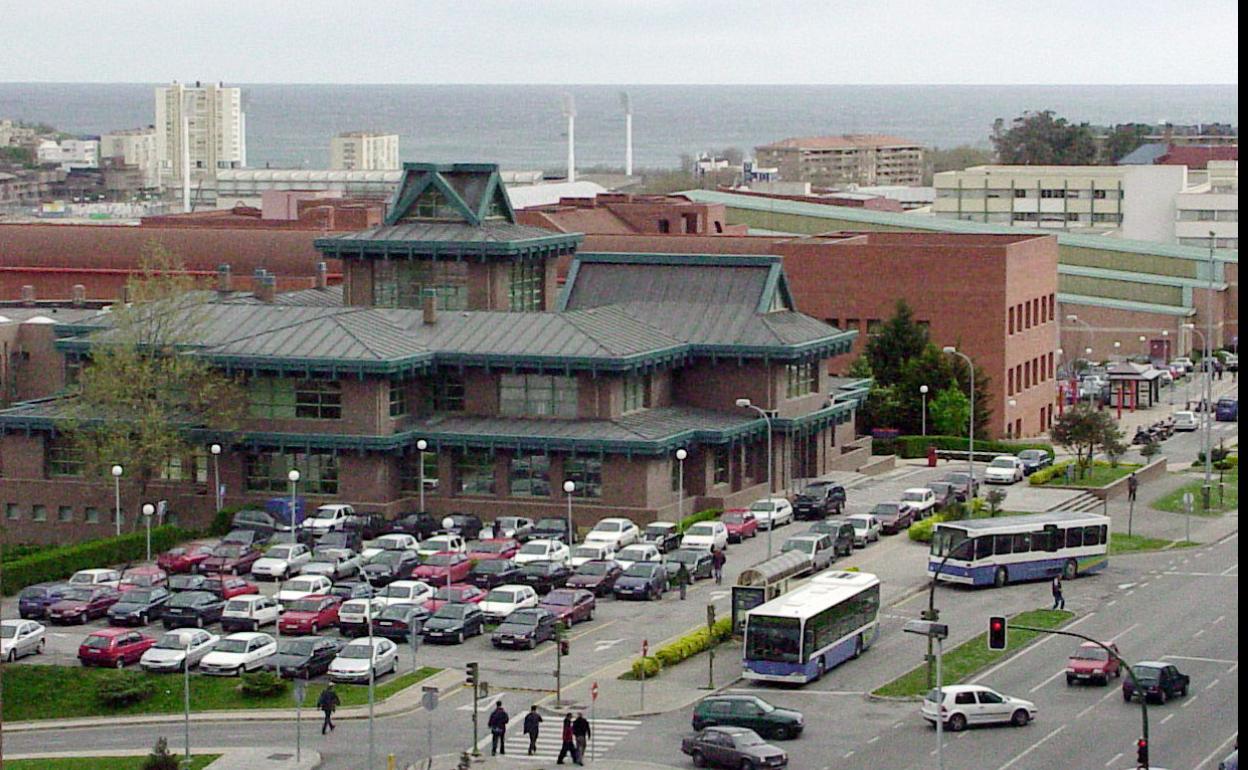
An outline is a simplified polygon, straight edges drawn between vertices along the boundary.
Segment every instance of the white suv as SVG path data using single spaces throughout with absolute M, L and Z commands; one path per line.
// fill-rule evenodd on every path
M 728 532 L 725 524 L 720 521 L 706 521 L 694 524 L 685 531 L 681 544 L 681 548 L 695 548 L 714 551 L 725 549 L 728 543 Z
M 925 518 L 936 512 L 936 497 L 934 491 L 925 487 L 911 488 L 904 490 L 900 498 L 901 502 L 909 506 L 913 512 L 914 520 Z
M 257 631 L 261 626 L 272 623 L 276 624 L 282 608 L 274 598 L 258 594 L 249 594 L 234 597 L 228 600 L 223 611 L 221 621 L 222 629 L 227 632 L 240 630 Z
M 309 575 L 291 579 L 282 583 L 279 590 L 276 594 L 277 601 L 281 603 L 288 603 L 313 594 L 324 594 L 329 593 L 332 586 L 332 580 L 324 575 Z
M 1024 726 L 1036 716 L 1037 711 L 1035 703 L 1003 695 L 987 687 L 974 685 L 953 685 L 942 688 L 943 703 L 938 704 L 936 689 L 930 690 L 921 706 L 921 717 L 932 723 L 936 723 L 938 706 L 940 717 L 950 731 L 960 731 L 969 725 L 997 723 L 1009 723 L 1019 727 Z
M 353 506 L 341 504 L 327 504 L 317 508 L 313 515 L 305 519 L 302 524 L 303 529 L 317 536 L 333 531 L 342 531 L 345 527 L 348 518 L 354 515 Z

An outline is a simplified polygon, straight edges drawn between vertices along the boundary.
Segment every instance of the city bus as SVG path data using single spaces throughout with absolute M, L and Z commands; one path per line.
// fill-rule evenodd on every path
M 1105 568 L 1108 562 L 1109 517 L 1093 513 L 1055 511 L 1035 514 L 944 522 L 936 524 L 930 548 L 928 572 L 933 574 L 945 558 L 953 553 L 937 576 L 938 580 L 977 586 L 989 585 L 1002 586 L 1010 582 L 1050 578 L 1057 575 L 1070 579 Z
M 744 634 L 743 677 L 753 680 L 804 684 L 819 679 L 824 673 L 848 659 L 856 658 L 874 642 L 878 635 L 878 615 L 880 607 L 880 580 L 874 575 L 860 572 L 828 571 L 814 578 L 807 584 L 750 610 L 747 614 Z

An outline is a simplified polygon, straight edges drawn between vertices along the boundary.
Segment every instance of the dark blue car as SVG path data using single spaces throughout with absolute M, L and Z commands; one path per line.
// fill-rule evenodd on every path
M 1231 398 L 1227 397 L 1218 400 L 1215 405 L 1215 417 L 1217 421 L 1228 421 L 1237 422 L 1238 418 L 1238 403 L 1237 398 Z
M 61 599 L 69 586 L 63 582 L 30 586 L 22 590 L 19 595 L 19 614 L 22 619 L 41 619 L 45 617 L 47 608 Z

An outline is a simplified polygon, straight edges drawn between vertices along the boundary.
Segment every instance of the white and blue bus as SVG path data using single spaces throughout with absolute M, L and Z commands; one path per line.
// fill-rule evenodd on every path
M 751 680 L 797 683 L 802 684 L 819 679 L 824 673 L 848 659 L 857 657 L 874 642 L 878 634 L 878 615 L 880 607 L 880 580 L 873 574 L 830 570 L 814 578 L 807 584 L 750 610 L 746 618 L 744 637 L 744 677 Z
M 1067 579 L 1104 569 L 1108 562 L 1109 518 L 1100 514 L 1056 511 L 1044 513 L 946 522 L 936 524 L 931 543 L 928 570 L 932 574 L 950 553 L 957 553 L 947 561 L 937 576 L 938 580 L 978 586 L 989 585 L 1002 586 L 1006 583 L 1047 578 L 1060 575 Z

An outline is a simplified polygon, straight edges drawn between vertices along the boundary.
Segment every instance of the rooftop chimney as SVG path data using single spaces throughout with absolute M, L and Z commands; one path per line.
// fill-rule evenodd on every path
M 323 261 L 317 263 L 316 267 L 315 282 L 315 288 L 319 290 L 325 290 L 328 286 L 328 276 L 327 263 Z
M 255 279 L 255 296 L 262 302 L 269 304 L 275 302 L 276 288 L 276 277 L 268 273 L 262 269 L 258 269 Z
M 232 270 L 230 264 L 220 264 L 217 269 L 217 291 L 221 293 L 228 293 L 232 291 Z
M 35 287 L 32 285 L 23 285 L 21 288 L 21 301 L 24 306 L 34 306 L 36 303 L 36 298 Z
M 85 305 L 86 295 L 85 285 L 81 284 L 74 284 L 71 289 L 72 305 L 75 307 L 81 308 Z
M 435 324 L 437 320 L 436 293 L 434 289 L 424 289 L 422 295 L 423 324 L 430 325 Z

